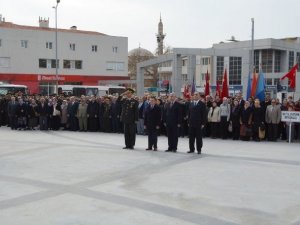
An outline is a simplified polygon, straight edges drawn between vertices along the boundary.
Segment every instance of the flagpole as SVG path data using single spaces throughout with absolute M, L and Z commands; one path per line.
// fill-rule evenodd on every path
M 251 73 L 253 73 L 254 65 L 254 18 L 251 18 L 252 26 L 251 45 L 251 58 L 250 62 L 249 71 Z

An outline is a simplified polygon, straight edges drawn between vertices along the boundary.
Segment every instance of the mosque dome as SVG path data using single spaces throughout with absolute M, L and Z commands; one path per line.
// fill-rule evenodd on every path
M 128 56 L 137 56 L 148 57 L 152 57 L 154 56 L 153 53 L 146 49 L 139 47 L 140 48 L 131 49 L 133 50 L 129 51 Z

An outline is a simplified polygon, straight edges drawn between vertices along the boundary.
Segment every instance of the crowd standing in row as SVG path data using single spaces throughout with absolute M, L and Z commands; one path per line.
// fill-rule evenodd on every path
M 274 141 L 279 139 L 286 140 L 289 135 L 289 123 L 281 122 L 281 111 L 300 111 L 300 101 L 294 101 L 292 96 L 280 103 L 278 99 L 271 99 L 268 95 L 263 102 L 250 98 L 245 101 L 240 93 L 233 97 L 220 99 L 219 97 L 203 96 L 196 92 L 190 99 L 177 98 L 174 94 L 157 98 L 149 94 L 142 97 L 133 96 L 133 89 L 129 89 L 118 97 L 112 96 L 97 97 L 93 96 L 70 97 L 66 96 L 40 96 L 8 95 L 0 97 L 0 126 L 8 126 L 14 130 L 58 130 L 62 129 L 71 131 L 120 133 L 124 132 L 125 140 L 125 149 L 133 149 L 135 144 L 135 134 L 148 135 L 148 146 L 146 150 L 157 150 L 157 136 L 162 135 L 168 135 L 168 152 L 177 152 L 178 137 L 188 136 L 190 140 L 189 145 L 189 154 L 195 151 L 194 145 L 196 140 L 196 150 L 201 154 L 202 144 L 202 136 L 206 137 L 249 141 L 250 140 L 259 141 L 263 140 Z M 292 141 L 300 139 L 300 123 L 291 123 L 291 133 Z

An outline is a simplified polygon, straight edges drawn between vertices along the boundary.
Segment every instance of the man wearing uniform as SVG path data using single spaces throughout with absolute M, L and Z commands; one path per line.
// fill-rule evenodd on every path
M 121 102 L 122 108 L 121 112 L 121 116 L 120 118 L 124 125 L 124 127 L 125 147 L 122 149 L 134 149 L 135 142 L 136 138 L 136 124 L 135 124 L 138 120 L 138 101 L 136 101 L 133 97 L 134 90 L 128 87 L 127 91 L 120 95 L 117 102 Z

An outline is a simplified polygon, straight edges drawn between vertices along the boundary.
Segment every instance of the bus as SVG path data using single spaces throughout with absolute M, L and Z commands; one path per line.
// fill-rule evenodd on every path
M 26 96 L 29 92 L 28 91 L 28 87 L 25 85 L 6 84 L 0 83 L 0 95 L 14 94 L 18 94 L 19 93 L 26 94 Z
M 58 88 L 58 92 L 59 94 L 63 94 L 69 96 L 80 96 L 82 95 L 89 96 L 93 95 L 96 96 L 115 95 L 119 95 L 125 91 L 125 87 L 119 86 L 98 86 L 78 85 L 59 85 Z

